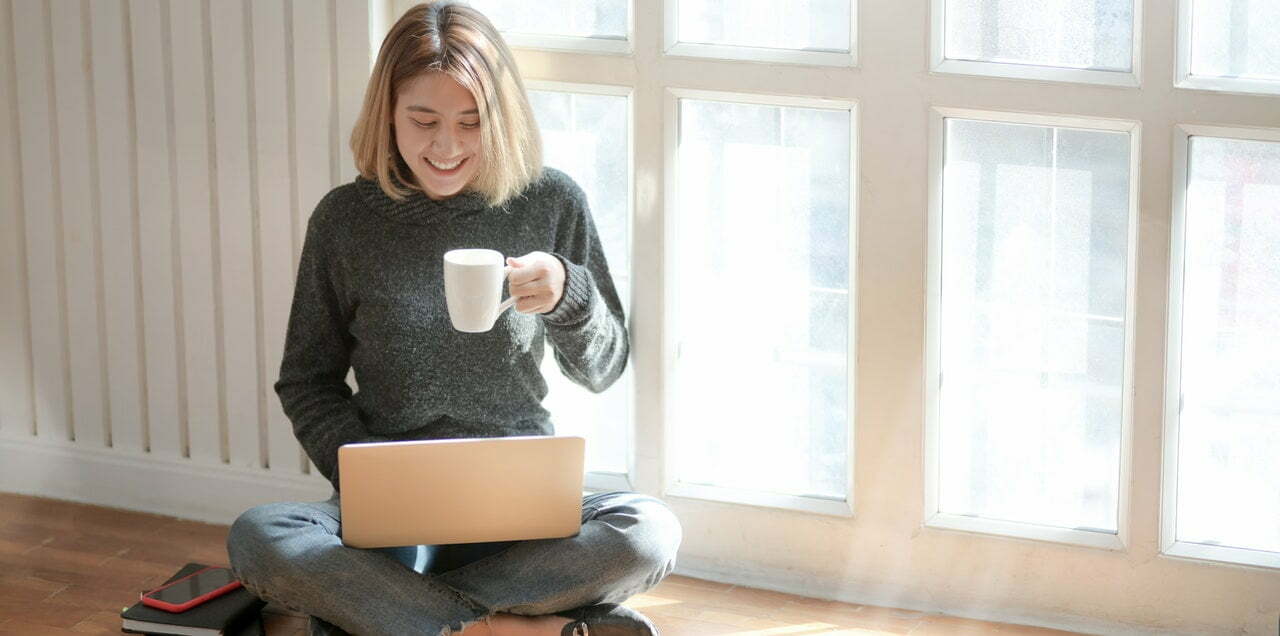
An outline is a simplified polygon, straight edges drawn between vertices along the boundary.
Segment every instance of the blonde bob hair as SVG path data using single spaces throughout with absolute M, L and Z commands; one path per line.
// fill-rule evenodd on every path
M 397 94 L 405 83 L 425 73 L 436 71 L 445 73 L 471 92 L 476 101 L 481 125 L 481 168 L 468 188 L 483 195 L 491 206 L 501 205 L 540 176 L 542 166 L 541 141 L 512 53 L 490 21 L 470 6 L 453 0 L 435 0 L 413 6 L 393 25 L 382 44 L 368 84 L 361 112 L 354 126 L 350 142 L 357 170 L 365 178 L 377 182 L 388 196 L 398 201 L 420 190 L 411 170 L 399 153 L 394 137 L 394 107 Z

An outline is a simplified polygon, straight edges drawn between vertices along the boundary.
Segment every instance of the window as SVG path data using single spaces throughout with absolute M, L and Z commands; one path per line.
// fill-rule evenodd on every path
M 667 0 L 666 47 L 669 55 L 812 64 L 852 65 L 856 28 L 856 12 L 852 0 L 790 0 L 784 3 L 773 0 Z
M 929 524 L 1020 533 L 1020 527 L 1041 537 L 1118 548 L 1125 407 L 1132 224 L 1135 207 L 1131 167 L 1137 134 L 1128 122 L 1065 121 L 1061 118 L 943 111 L 936 114 L 942 165 L 940 199 L 930 230 L 940 237 L 930 255 L 934 268 L 929 355 L 934 363 L 928 379 L 937 393 L 928 424 L 936 455 L 930 463 Z
M 626 290 L 633 347 L 626 386 L 596 397 L 566 385 L 548 365 L 549 405 L 560 429 L 616 441 L 613 425 L 634 430 L 627 449 L 610 448 L 588 458 L 595 480 L 626 472 L 633 489 L 665 497 L 685 513 L 692 553 L 707 558 L 725 548 L 744 553 L 760 534 L 715 533 L 715 528 L 759 522 L 765 535 L 795 527 L 816 535 L 844 522 L 790 511 L 848 516 L 860 495 L 868 512 L 855 521 L 895 551 L 937 546 L 956 530 L 1119 551 L 1130 545 L 1130 493 L 1144 516 L 1156 507 L 1146 494 L 1196 481 L 1205 492 L 1275 492 L 1258 472 L 1223 475 L 1191 468 L 1161 481 L 1175 463 L 1144 455 L 1161 436 L 1158 409 L 1167 385 L 1154 381 L 1174 354 L 1154 342 L 1183 315 L 1169 306 L 1161 202 L 1179 191 L 1168 182 L 1174 144 L 1158 143 L 1173 122 L 1210 121 L 1247 128 L 1258 142 L 1275 122 L 1275 104 L 1252 96 L 1165 100 L 1171 78 L 1217 82 L 1236 72 L 1185 60 L 1144 46 L 1143 25 L 1179 26 L 1190 45 L 1192 3 L 1127 0 L 860 0 L 681 0 L 566 3 L 541 15 L 591 6 L 586 18 L 557 16 L 537 28 L 513 22 L 523 3 L 482 5 L 504 29 L 527 79 L 530 85 L 551 164 L 564 168 L 587 188 L 615 276 Z M 1166 554 L 1269 565 L 1265 536 L 1193 525 L 1212 516 L 1169 493 Z M 1235 57 L 1248 62 L 1249 81 L 1275 83 L 1267 2 L 1195 2 L 1196 9 L 1233 16 Z M 623 147 L 613 114 L 628 108 L 628 181 L 623 180 L 601 157 Z M 1015 558 L 1028 544 L 982 539 L 998 557 Z M 923 514 L 927 527 L 909 537 L 893 533 Z M 1274 513 L 1263 501 L 1229 519 Z M 796 558 L 817 571 L 820 554 L 798 550 Z M 778 264 L 743 276 L 742 262 Z M 1155 588 L 1163 583 L 1149 571 L 1134 575 Z M 605 30 L 604 11 L 627 16 Z M 1143 197 L 1143 232 L 1138 233 L 1138 197 Z M 1214 20 L 1196 16 L 1198 35 Z M 592 49 L 603 41 L 626 49 Z M 1263 445 L 1256 434 L 1237 443 Z
M 525 0 L 470 0 L 469 4 L 486 15 L 503 34 L 509 45 L 538 48 L 579 50 L 612 53 L 626 53 L 630 51 L 629 34 L 629 0 L 542 0 L 536 3 Z
M 604 86 L 586 86 L 532 81 L 528 83 L 530 102 L 535 112 L 544 146 L 544 164 L 567 172 L 585 191 L 616 287 L 628 317 L 630 313 L 630 126 L 629 89 Z M 550 351 L 543 358 L 542 370 L 550 391 L 543 404 L 552 414 L 557 434 L 580 435 L 587 439 L 587 486 L 614 489 L 631 489 L 626 476 L 631 473 L 628 463 L 631 435 L 632 374 L 630 367 L 618 381 L 599 396 L 572 383 L 560 372 Z
M 1280 251 L 1280 221 L 1274 213 L 1280 208 L 1280 134 L 1272 132 L 1260 140 L 1256 131 L 1187 127 L 1179 129 L 1177 169 L 1185 189 L 1175 213 L 1169 343 L 1169 401 L 1167 406 L 1164 547 L 1171 554 L 1280 567 L 1280 427 L 1275 426 L 1280 413 L 1280 372 L 1275 364 L 1280 355 L 1276 335 L 1280 322 L 1280 265 L 1274 256 Z
M 675 437 L 677 493 L 696 494 L 711 492 L 751 503 L 788 499 L 814 510 L 848 514 L 849 384 L 850 267 L 849 261 L 852 108 L 811 108 L 804 102 L 780 103 L 737 95 L 677 91 L 679 130 L 676 178 L 673 314 L 677 353 L 670 422 Z
M 1280 89 L 1280 3 L 1243 0 L 1217 0 L 1213 2 L 1195 2 L 1180 0 L 1178 80 L 1181 87 L 1244 92 L 1279 94 Z
M 1021 78 L 1137 86 L 1137 70 L 1140 50 L 1136 28 L 1141 0 L 934 0 L 934 71 Z

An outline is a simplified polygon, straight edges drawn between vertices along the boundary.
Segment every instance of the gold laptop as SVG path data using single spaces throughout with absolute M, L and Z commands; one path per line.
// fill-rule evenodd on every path
M 338 451 L 342 540 L 345 545 L 362 548 L 450 544 L 569 537 L 580 531 L 585 439 L 572 436 L 522 436 L 512 437 L 363 443 L 342 445 Z

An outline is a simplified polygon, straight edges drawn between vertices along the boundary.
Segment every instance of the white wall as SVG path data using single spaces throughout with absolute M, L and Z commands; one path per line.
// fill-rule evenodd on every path
M 1280 608 L 1280 572 L 1161 556 L 1158 531 L 1164 310 L 1171 200 L 1171 125 L 1185 117 L 1215 123 L 1280 126 L 1280 108 L 1273 97 L 1235 101 L 1170 89 L 1174 27 L 1168 12 L 1147 11 L 1144 91 L 928 76 L 926 2 L 863 0 L 859 69 L 802 68 L 776 76 L 757 65 L 663 58 L 660 7 L 656 0 L 636 0 L 634 55 L 609 57 L 521 51 L 521 67 L 529 78 L 635 86 L 635 183 L 636 370 L 640 396 L 660 394 L 662 383 L 662 253 L 664 181 L 663 100 L 666 85 L 803 95 L 830 93 L 861 104 L 855 491 L 857 514 L 852 519 L 669 497 L 685 526 L 681 572 L 814 596 L 1109 633 L 1273 633 Z M 324 498 L 329 489 L 302 456 L 273 392 L 303 224 L 319 196 L 354 177 L 346 142 L 367 78 L 369 34 L 382 35 L 364 0 L 213 2 L 0 0 L 0 373 L 0 489 L 227 523 L 241 510 L 265 500 Z M 1120 116 L 1144 121 L 1130 546 L 1114 551 L 922 528 L 928 105 Z M 662 401 L 641 400 L 637 408 L 637 489 L 662 494 Z M 876 81 L 896 89 L 867 91 Z
M 346 138 L 359 109 L 370 63 L 368 4 L 363 0 L 301 1 L 1 0 L 0 10 L 0 184 L 0 446 L 0 488 L 224 522 L 245 505 L 282 496 L 323 498 L 329 487 L 304 457 L 271 387 L 278 373 L 302 232 L 315 203 L 330 189 L 355 177 Z M 257 484 L 264 487 L 226 488 L 231 483 Z

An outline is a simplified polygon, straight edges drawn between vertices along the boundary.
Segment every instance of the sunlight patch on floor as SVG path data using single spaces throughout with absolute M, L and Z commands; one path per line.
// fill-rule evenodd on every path
M 786 634 L 790 636 L 799 636 L 807 634 L 821 634 L 825 636 L 853 635 L 864 636 L 871 636 L 895 634 L 900 632 L 894 632 L 871 629 L 841 627 L 827 623 L 810 623 L 806 624 L 747 631 L 734 632 L 728 636 L 759 636 L 779 634 Z
M 801 634 L 824 632 L 839 626 L 830 623 L 815 622 L 811 623 L 799 624 L 775 627 L 746 631 L 734 632 L 734 636 L 745 636 L 750 635 L 757 636 L 786 634 L 792 636 L 798 636 Z
M 681 603 L 681 600 L 667 598 L 645 594 L 639 594 L 628 599 L 624 604 L 628 607 L 639 610 L 645 608 L 656 607 Z

